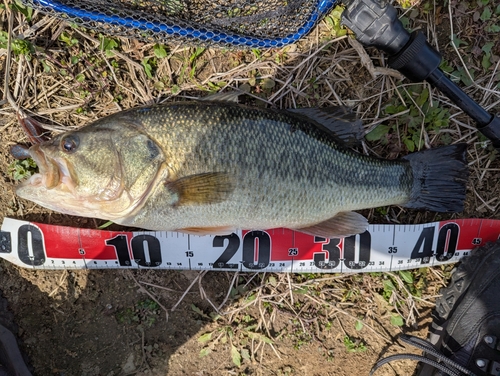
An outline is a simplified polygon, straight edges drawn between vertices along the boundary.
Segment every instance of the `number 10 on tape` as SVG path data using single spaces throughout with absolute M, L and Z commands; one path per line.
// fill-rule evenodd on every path
M 275 229 L 263 231 L 237 231 L 229 235 L 217 236 L 196 236 L 173 232 L 124 232 L 95 230 L 42 224 L 5 218 L 0 231 L 0 257 L 20 266 L 38 269 L 85 268 L 94 269 L 143 268 L 190 270 L 301 272 L 326 272 L 337 273 L 391 271 L 416 268 L 455 262 L 467 255 L 476 247 L 498 239 L 500 232 L 500 220 L 478 219 L 465 219 L 436 222 L 420 225 L 370 225 L 368 230 L 361 234 L 342 239 L 327 239 L 308 235 L 287 229 Z

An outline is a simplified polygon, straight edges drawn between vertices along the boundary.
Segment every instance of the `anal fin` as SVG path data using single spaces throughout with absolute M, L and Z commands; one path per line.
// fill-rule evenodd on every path
M 302 228 L 298 228 L 295 230 L 315 236 L 320 236 L 326 238 L 342 238 L 361 233 L 367 230 L 368 224 L 367 219 L 360 214 L 355 212 L 342 212 L 325 221 L 309 226 Z
M 235 228 L 231 227 L 223 226 L 219 227 L 191 227 L 187 228 L 179 229 L 177 231 L 193 235 L 199 235 L 197 236 L 208 235 L 229 235 L 235 231 Z

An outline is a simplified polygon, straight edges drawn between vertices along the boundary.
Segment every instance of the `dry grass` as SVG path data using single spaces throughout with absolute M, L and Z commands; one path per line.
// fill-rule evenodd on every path
M 419 137 L 423 148 L 441 145 L 443 133 L 448 135 L 447 142 L 467 142 L 471 174 L 468 198 L 463 216 L 497 217 L 500 197 L 497 181 L 500 169 L 493 150 L 476 130 L 472 121 L 447 98 L 424 83 L 413 85 L 385 66 L 385 56 L 374 50 L 366 50 L 348 37 L 335 38 L 324 22 L 309 36 L 293 46 L 259 51 L 240 51 L 211 48 L 199 50 L 181 45 L 166 46 L 167 57 L 156 58 L 154 45 L 121 38 L 112 38 L 119 44 L 111 51 L 103 50 L 103 38 L 91 32 L 73 28 L 62 22 L 35 12 L 30 23 L 20 12 L 0 12 L 0 23 L 8 26 L 9 35 L 29 41 L 35 49 L 29 54 L 10 54 L 7 49 L 0 49 L 5 77 L 0 127 L 4 146 L 27 141 L 17 124 L 16 112 L 21 111 L 43 123 L 46 130 L 54 133 L 77 128 L 106 115 L 135 106 L 202 96 L 221 90 L 243 90 L 249 93 L 243 101 L 256 105 L 283 108 L 347 105 L 353 107 L 364 123 L 367 134 L 382 123 L 393 127 L 385 142 L 364 142 L 362 152 L 393 159 L 409 152 L 401 139 L 408 130 L 405 121 L 412 105 L 422 112 L 411 91 L 429 89 L 429 98 L 450 111 L 449 127 L 441 129 L 428 129 L 422 119 Z M 391 345 L 399 328 L 387 330 L 387 323 L 393 315 L 403 316 L 406 330 L 416 327 L 429 310 L 449 274 L 449 268 L 435 268 L 412 272 L 414 278 L 423 282 L 414 289 L 397 274 L 350 275 L 228 274 L 229 288 L 221 301 L 216 302 L 206 292 L 203 282 L 206 272 L 200 272 L 186 291 L 169 291 L 180 296 L 174 306 L 164 306 L 155 292 L 163 287 L 132 276 L 139 286 L 168 313 L 176 309 L 188 293 L 197 290 L 212 308 L 211 312 L 201 312 L 214 320 L 211 329 L 230 327 L 236 338 L 248 336 L 248 331 L 259 334 L 250 340 L 250 357 L 258 360 L 268 348 L 280 359 L 279 340 L 288 334 L 294 341 L 322 341 L 328 325 L 333 325 L 346 336 L 356 336 L 355 323 L 362 322 L 364 335 L 369 333 L 385 345 Z M 454 33 L 464 40 L 472 37 L 464 26 L 465 19 L 457 16 L 451 0 L 447 9 L 432 3 L 428 12 L 417 12 L 419 3 L 405 12 L 412 25 L 423 29 L 432 44 L 438 46 L 451 66 L 462 68 L 467 76 L 474 70 L 473 84 L 463 89 L 489 111 L 497 113 L 500 105 L 499 76 L 500 58 L 489 69 L 482 69 L 479 59 L 463 60 L 472 53 L 470 46 L 455 46 L 447 42 Z M 446 218 L 432 213 L 413 212 L 392 206 L 383 212 L 372 210 L 367 213 L 372 223 L 419 223 Z M 22 216 L 45 212 L 11 196 L 4 204 L 4 214 Z M 12 187 L 12 181 L 5 173 L 10 159 L 4 152 L 0 167 L 3 172 L 1 184 Z M 402 104 L 406 109 L 390 114 L 385 111 L 388 104 Z M 396 288 L 388 293 L 383 286 L 390 279 Z M 278 319 L 287 317 L 295 324 L 285 325 Z M 150 78 L 144 64 L 146 58 L 151 66 Z M 253 325 L 241 325 L 247 315 Z M 500 53 L 497 41 L 494 52 Z

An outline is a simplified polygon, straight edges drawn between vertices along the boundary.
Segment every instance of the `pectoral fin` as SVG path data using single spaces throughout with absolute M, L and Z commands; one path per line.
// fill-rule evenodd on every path
M 218 172 L 212 172 L 188 176 L 179 179 L 171 182 L 166 183 L 166 187 L 176 197 L 173 203 L 175 206 L 184 205 L 196 205 L 218 203 L 227 199 L 234 189 L 234 181 L 228 173 Z
M 368 222 L 366 218 L 355 212 L 342 212 L 323 222 L 318 223 L 314 225 L 297 229 L 295 230 L 306 233 L 311 235 L 324 237 L 325 238 L 341 238 L 350 236 L 356 234 L 363 233 L 368 228 Z

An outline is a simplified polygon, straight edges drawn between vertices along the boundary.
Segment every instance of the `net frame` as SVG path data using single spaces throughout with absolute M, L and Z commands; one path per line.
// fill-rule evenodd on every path
M 336 4 L 338 0 L 107 0 L 21 0 L 24 5 L 75 24 L 111 35 L 141 39 L 149 42 L 166 43 L 178 40 L 192 44 L 215 45 L 250 48 L 265 48 L 280 47 L 296 42 L 310 32 L 314 27 Z

